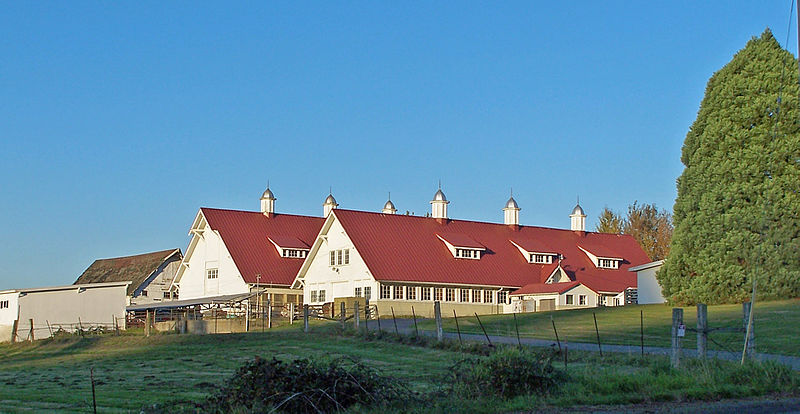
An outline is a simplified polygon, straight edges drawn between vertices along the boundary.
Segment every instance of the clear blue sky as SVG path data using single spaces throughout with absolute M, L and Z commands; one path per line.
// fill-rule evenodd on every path
M 237 5 L 167 2 L 9 2 L 0 14 L 0 243 L 0 289 L 71 283 L 95 259 L 187 246 L 189 226 L 200 206 L 254 210 L 269 178 L 279 212 L 319 215 L 330 185 L 342 208 L 379 210 L 390 192 L 399 210 L 425 214 L 440 178 L 454 218 L 502 222 L 502 207 L 513 185 L 523 224 L 568 227 L 568 216 L 579 194 L 591 229 L 604 205 L 619 211 L 635 200 L 672 210 L 682 142 L 697 110 L 708 78 L 751 38 L 769 27 L 783 44 L 789 24 L 789 1 L 743 2 L 451 2 L 447 5 L 403 2 L 257 2 Z M 796 34 L 792 28 L 788 49 L 796 54 Z

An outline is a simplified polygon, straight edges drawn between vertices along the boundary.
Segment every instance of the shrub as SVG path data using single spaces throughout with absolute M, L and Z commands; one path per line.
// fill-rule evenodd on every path
M 553 368 L 552 361 L 556 354 L 552 352 L 537 352 L 515 348 L 503 348 L 484 358 L 469 357 L 458 362 L 451 369 L 453 380 L 451 386 L 454 393 L 467 398 L 492 397 L 509 398 L 522 395 L 547 393 L 553 389 L 563 380 L 562 375 Z
M 387 404 L 412 397 L 407 387 L 398 380 L 385 376 L 353 359 L 341 358 L 321 362 L 304 359 L 283 362 L 274 358 L 270 360 L 257 357 L 252 361 L 247 363 L 238 369 L 221 391 L 208 399 L 204 407 L 205 411 L 218 412 L 243 411 L 263 411 L 268 408 L 282 412 L 296 413 L 315 412 L 336 412 L 355 405 L 372 406 Z

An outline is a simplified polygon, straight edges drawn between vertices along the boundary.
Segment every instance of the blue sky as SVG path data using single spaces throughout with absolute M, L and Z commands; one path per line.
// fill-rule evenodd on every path
M 698 108 L 708 78 L 751 38 L 769 26 L 783 45 L 789 25 L 789 1 L 615 2 L 356 2 L 206 4 L 191 2 L 8 2 L 0 16 L 0 191 L 1 289 L 71 283 L 95 259 L 178 247 L 185 250 L 191 222 L 200 206 L 255 210 L 268 179 L 277 198 L 278 212 L 319 215 L 329 186 L 343 209 L 379 210 L 390 192 L 399 210 L 425 214 L 439 178 L 450 201 L 450 217 L 499 222 L 511 186 L 521 207 L 522 224 L 564 227 L 579 194 L 591 229 L 604 205 L 620 211 L 635 200 L 672 210 L 682 142 Z M 787 48 L 796 55 L 796 34 L 793 27 Z

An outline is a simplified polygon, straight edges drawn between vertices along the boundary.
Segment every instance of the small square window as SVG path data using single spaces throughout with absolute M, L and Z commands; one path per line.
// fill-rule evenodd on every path
M 406 294 L 407 300 L 416 300 L 417 298 L 417 293 L 416 295 L 417 288 L 414 286 L 408 286 L 407 289 L 407 296 Z
M 585 295 L 579 295 L 579 305 L 585 306 L 587 301 L 587 296 Z
M 364 287 L 364 297 L 369 300 L 370 298 L 371 300 L 371 287 L 367 286 L 368 287 Z
M 355 287 L 354 290 L 354 296 L 357 297 L 361 297 L 362 293 L 362 288 L 360 287 Z
M 429 287 L 421 287 L 421 299 L 424 301 L 430 301 L 431 299 L 431 288 Z
M 481 290 L 477 289 L 473 289 L 472 292 L 472 302 L 475 303 L 480 303 L 481 301 Z
M 455 300 L 455 289 L 453 288 L 446 288 L 445 295 L 445 300 L 448 302 L 454 302 Z
M 460 289 L 460 302 L 465 303 L 469 302 L 469 296 L 470 290 L 468 289 Z
M 391 297 L 391 286 L 382 284 L 381 286 L 380 284 L 380 299 L 390 299 Z
M 320 289 L 318 298 L 319 302 L 325 302 L 326 298 L 326 292 L 325 290 L 321 290 Z
M 435 288 L 434 289 L 434 301 L 442 301 L 442 294 L 443 289 L 438 287 L 437 287 Z
M 567 305 L 571 305 L 574 304 L 574 295 L 566 295 L 566 303 Z

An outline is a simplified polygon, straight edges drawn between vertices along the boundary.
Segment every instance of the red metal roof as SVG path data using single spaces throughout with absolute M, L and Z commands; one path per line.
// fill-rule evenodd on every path
M 454 233 L 438 233 L 438 237 L 439 236 L 455 247 L 482 249 L 485 247 L 468 236 L 462 234 Z
M 571 282 L 566 282 L 549 284 L 541 283 L 536 283 L 527 285 L 513 292 L 511 295 L 533 294 L 552 293 L 556 293 L 561 294 L 581 284 L 580 282 L 575 281 Z
M 296 237 L 292 236 L 270 235 L 269 240 L 280 247 L 286 249 L 308 249 L 311 247 L 301 240 Z
M 268 238 L 276 238 L 282 241 L 294 239 L 308 246 L 312 245 L 324 221 L 324 218 L 283 214 L 273 214 L 268 217 L 258 212 L 201 208 L 202 213 L 211 229 L 218 231 L 245 282 L 252 283 L 283 285 L 291 285 L 303 262 L 300 258 L 282 258 Z
M 579 281 L 594 291 L 622 292 L 626 287 L 636 287 L 636 274 L 626 271 L 629 267 L 649 262 L 649 258 L 632 236 L 585 232 L 529 226 L 510 226 L 502 224 L 457 220 L 440 220 L 424 217 L 386 214 L 336 209 L 335 214 L 376 280 L 425 283 L 462 284 L 485 286 L 521 287 L 534 283 L 543 283 L 553 270 L 553 265 L 531 264 L 511 242 L 523 243 L 541 241 L 563 256 L 561 266 L 572 281 Z M 455 258 L 436 234 L 455 234 L 464 234 L 486 248 L 479 260 Z M 598 269 L 578 246 L 585 242 L 595 245 L 601 245 L 623 259 L 619 269 Z
M 512 239 L 512 241 L 528 252 L 543 253 L 556 253 L 555 249 L 543 241 L 535 239 L 530 239 L 518 240 Z

